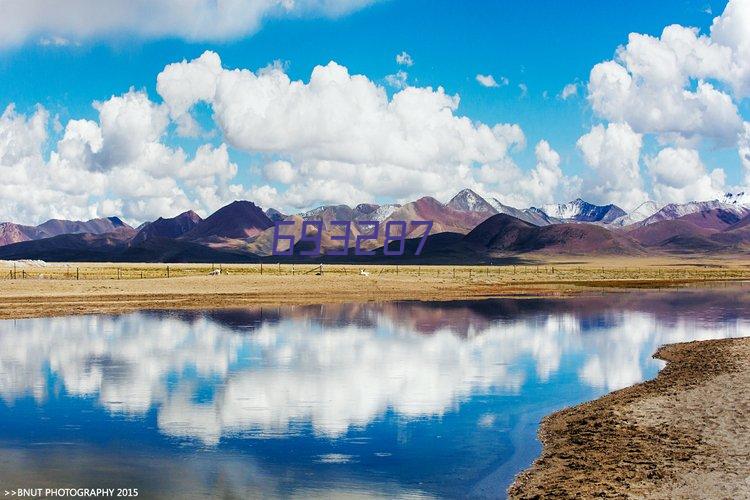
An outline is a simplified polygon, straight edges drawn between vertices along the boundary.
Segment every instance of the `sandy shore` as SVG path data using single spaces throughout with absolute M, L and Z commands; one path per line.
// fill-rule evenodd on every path
M 671 259 L 601 259 L 594 260 L 543 261 L 533 265 L 468 267 L 436 266 L 365 266 L 367 275 L 360 275 L 361 266 L 325 266 L 323 275 L 317 275 L 314 266 L 266 265 L 261 275 L 259 266 L 223 266 L 221 276 L 207 276 L 212 266 L 137 264 L 63 264 L 17 269 L 13 280 L 10 268 L 0 270 L 0 319 L 88 313 L 116 313 L 142 309 L 226 308 L 256 305 L 303 304 L 368 301 L 477 299 L 492 297 L 563 296 L 603 289 L 658 288 L 690 284 L 750 279 L 750 260 L 744 259 L 705 260 L 700 261 Z
M 531 468 L 517 477 L 509 492 L 512 498 L 630 497 L 641 498 L 750 498 L 750 353 L 750 338 L 670 344 L 659 349 L 655 356 L 669 362 L 656 379 L 612 393 L 597 400 L 558 412 L 543 419 L 539 433 L 545 449 Z

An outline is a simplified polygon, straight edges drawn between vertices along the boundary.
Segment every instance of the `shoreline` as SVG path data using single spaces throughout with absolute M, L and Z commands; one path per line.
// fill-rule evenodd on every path
M 528 469 L 517 476 L 508 491 L 509 498 L 630 497 L 667 498 L 682 497 L 705 497 L 737 498 L 750 492 L 750 443 L 746 438 L 750 433 L 750 372 L 750 337 L 709 340 L 664 345 L 653 356 L 668 362 L 656 378 L 606 395 L 598 399 L 553 413 L 542 420 L 538 434 L 544 450 Z
M 736 279 L 650 281 L 646 280 L 566 281 L 546 281 L 522 283 L 503 283 L 483 282 L 463 283 L 419 281 L 415 283 L 406 283 L 395 280 L 360 280 L 343 283 L 338 279 L 317 276 L 315 280 L 300 284 L 283 279 L 256 279 L 244 277 L 216 278 L 174 278 L 170 280 L 155 279 L 120 282 L 109 280 L 93 280 L 85 282 L 42 281 L 8 288 L 0 285 L 0 320 L 87 314 L 119 314 L 140 310 L 233 309 L 254 306 L 273 306 L 327 304 L 355 302 L 431 301 L 479 300 L 497 298 L 563 298 L 590 293 L 614 293 L 638 290 L 649 290 L 737 283 Z
M 538 265 L 520 266 L 326 266 L 323 275 L 313 274 L 318 267 L 303 268 L 291 266 L 266 266 L 264 275 L 258 266 L 224 265 L 221 276 L 209 276 L 211 265 L 101 264 L 57 264 L 42 268 L 28 268 L 16 279 L 0 278 L 0 320 L 75 314 L 120 313 L 146 309 L 219 309 L 277 305 L 302 305 L 328 303 L 404 301 L 441 301 L 497 298 L 566 297 L 588 293 L 611 293 L 637 289 L 659 289 L 685 286 L 717 284 L 750 280 L 750 261 L 705 260 L 699 264 L 691 260 L 660 259 L 656 260 L 599 259 L 587 261 L 540 261 Z M 79 266 L 81 280 L 77 279 Z

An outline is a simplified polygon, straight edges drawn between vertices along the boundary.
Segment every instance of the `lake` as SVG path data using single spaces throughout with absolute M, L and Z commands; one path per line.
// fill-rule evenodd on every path
M 413 302 L 303 306 L 214 311 L 172 311 L 0 321 L 0 488 L 136 488 L 142 498 L 369 497 L 410 498 L 503 497 L 515 474 L 528 467 L 541 450 L 536 434 L 540 418 L 552 412 L 656 376 L 663 363 L 651 357 L 660 344 L 750 335 L 750 286 L 735 285 L 710 288 L 594 294 L 563 299 L 508 299 L 427 303 Z

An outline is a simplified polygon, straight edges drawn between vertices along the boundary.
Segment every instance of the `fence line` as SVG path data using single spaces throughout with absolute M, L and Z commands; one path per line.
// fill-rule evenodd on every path
M 25 268 L 15 264 L 5 272 L 0 272 L 0 279 L 20 280 L 31 279 L 81 280 L 114 280 L 173 278 L 207 276 L 218 269 L 219 276 L 228 274 L 246 276 L 269 274 L 273 276 L 290 276 L 355 274 L 364 269 L 369 271 L 364 276 L 392 276 L 401 279 L 439 277 L 447 277 L 457 280 L 481 280 L 526 281 L 553 279 L 557 280 L 576 279 L 585 276 L 597 279 L 656 279 L 665 280 L 680 278 L 700 280 L 719 279 L 725 280 L 750 278 L 750 269 L 728 267 L 730 262 L 721 267 L 695 266 L 629 267 L 588 267 L 561 265 L 514 264 L 454 265 L 354 264 L 311 264 L 308 270 L 305 265 L 276 263 L 270 268 L 262 263 L 226 266 L 222 264 L 150 265 L 144 267 L 132 266 L 107 266 L 75 267 L 67 266 L 39 268 Z

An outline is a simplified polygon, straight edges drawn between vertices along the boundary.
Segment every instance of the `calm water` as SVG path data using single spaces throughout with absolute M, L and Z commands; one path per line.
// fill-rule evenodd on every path
M 728 288 L 610 294 L 561 300 L 498 300 L 440 303 L 404 303 L 250 309 L 227 312 L 149 312 L 112 316 L 65 317 L 0 322 L 0 487 L 138 487 L 141 497 L 327 497 L 501 497 L 515 474 L 529 465 L 541 449 L 535 435 L 540 418 L 552 411 L 655 376 L 663 364 L 650 356 L 662 343 L 750 335 L 750 287 L 733 286 Z

